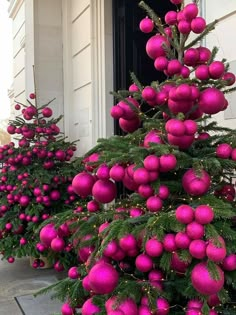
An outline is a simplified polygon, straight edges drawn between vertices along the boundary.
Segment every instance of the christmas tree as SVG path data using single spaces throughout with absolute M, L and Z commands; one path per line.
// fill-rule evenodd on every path
M 53 218 L 58 212 L 71 212 L 76 205 L 78 198 L 73 191 L 71 184 L 73 177 L 77 172 L 71 160 L 76 149 L 76 145 L 66 140 L 60 130 L 58 124 L 62 117 L 53 118 L 53 112 L 50 106 L 50 102 L 42 106 L 38 106 L 35 93 L 31 93 L 27 105 L 17 103 L 14 108 L 21 113 L 10 121 L 7 130 L 9 134 L 15 137 L 15 142 L 4 145 L 0 148 L 0 161 L 2 165 L 0 177 L 0 196 L 1 200 L 0 211 L 0 250 L 3 256 L 11 263 L 18 257 L 32 256 L 36 258 L 33 262 L 33 267 L 43 267 L 44 263 L 40 256 L 48 255 L 47 247 L 39 243 L 39 236 L 38 229 L 40 224 L 51 217 Z M 62 235 L 65 230 L 65 226 L 60 228 Z M 50 227 L 54 227 L 53 222 Z M 67 254 L 66 259 L 70 258 Z
M 153 61 L 156 69 L 165 73 L 167 79 L 163 82 L 152 82 L 146 87 L 132 74 L 133 83 L 127 91 L 113 93 L 119 102 L 111 108 L 111 116 L 119 121 L 119 126 L 126 133 L 122 136 L 113 136 L 108 139 L 99 139 L 97 146 L 86 154 L 83 161 L 84 170 L 75 176 L 72 183 L 74 191 L 82 198 L 93 198 L 94 211 L 84 210 L 76 215 L 76 230 L 72 237 L 75 249 L 78 254 L 78 263 L 69 269 L 67 278 L 45 290 L 55 289 L 55 296 L 66 300 L 61 309 L 63 315 L 74 315 L 81 307 L 83 315 L 103 314 L 114 315 L 178 315 L 236 314 L 236 303 L 234 295 L 236 272 L 235 190 L 232 179 L 236 164 L 236 131 L 221 127 L 212 119 L 213 115 L 228 108 L 227 95 L 234 90 L 235 75 L 230 72 L 226 60 L 217 60 L 217 49 L 210 50 L 199 43 L 214 27 L 218 20 L 207 25 L 204 19 L 198 15 L 197 0 L 185 5 L 182 0 L 169 0 L 176 5 L 177 11 L 168 11 L 163 20 L 143 2 L 139 4 L 149 15 L 140 22 L 141 31 L 148 34 L 146 52 Z M 193 41 L 188 40 L 191 33 L 197 34 Z

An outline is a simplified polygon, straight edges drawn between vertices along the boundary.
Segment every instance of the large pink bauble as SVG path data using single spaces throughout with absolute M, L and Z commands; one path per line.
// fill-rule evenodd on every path
M 162 199 L 160 197 L 156 196 L 152 196 L 148 198 L 146 202 L 147 209 L 152 212 L 158 212 L 162 209 L 163 203 Z
M 22 195 L 24 196 L 21 196 L 19 200 L 19 204 L 23 207 L 27 207 L 29 205 L 30 201 L 30 197 L 26 195 Z
M 109 174 L 112 179 L 116 181 L 122 181 L 125 175 L 125 168 L 122 166 L 118 164 L 117 164 L 113 166 L 112 166 L 110 170 L 110 173 Z
M 137 117 L 131 120 L 127 120 L 122 118 L 119 119 L 119 125 L 120 127 L 124 132 L 131 133 L 138 129 L 141 123 L 140 119 Z
M 85 198 L 91 194 L 92 192 L 92 188 L 94 184 L 94 177 L 90 174 L 86 172 L 82 172 L 75 176 L 72 181 L 72 186 L 74 190 L 74 192 L 80 196 L 80 197 Z
M 153 130 L 149 132 L 148 132 L 145 137 L 144 140 L 144 147 L 150 147 L 150 145 L 148 144 L 153 143 L 162 144 L 163 142 L 160 136 L 160 132 L 156 131 L 158 130 Z
M 193 268 L 193 269 L 191 273 L 191 281 L 193 286 L 196 290 L 198 292 L 204 295 L 210 295 L 218 293 L 223 287 L 224 285 L 224 273 L 220 267 L 216 265 L 215 266 L 216 270 L 218 274 L 218 280 L 216 280 L 212 278 L 210 273 L 207 268 L 207 263 L 203 262 L 198 264 Z
M 133 175 L 133 179 L 136 183 L 140 185 L 143 184 L 148 184 L 150 181 L 149 173 L 147 169 L 145 168 L 139 168 L 135 170 Z
M 228 254 L 230 255 L 226 256 L 224 260 L 223 259 L 222 267 L 223 269 L 228 271 L 232 271 L 236 270 L 236 254 Z
M 231 146 L 229 144 L 225 143 L 221 144 L 219 144 L 216 149 L 216 156 L 219 158 L 225 159 L 229 159 L 231 156 L 233 150 Z
M 194 212 L 193 208 L 188 205 L 182 205 L 177 208 L 175 213 L 177 221 L 178 221 L 183 224 L 187 224 L 192 222 L 194 219 Z
M 129 251 L 135 249 L 137 246 L 137 241 L 133 234 L 128 234 L 124 236 L 119 240 L 119 245 L 121 249 L 125 251 Z
M 175 234 L 169 233 L 167 234 L 166 234 L 163 240 L 163 246 L 165 250 L 169 252 L 172 252 L 178 249 L 177 248 L 175 241 Z
M 97 201 L 103 203 L 108 203 L 112 201 L 116 196 L 116 187 L 114 183 L 112 181 L 108 180 L 99 180 L 97 181 L 96 181 L 92 189 L 92 194 Z
M 52 250 L 56 252 L 60 252 L 64 250 L 65 246 L 65 241 L 61 238 L 57 237 L 55 238 L 51 241 L 51 245 L 50 245 Z
M 225 71 L 225 67 L 223 62 L 219 61 L 213 61 L 209 66 L 209 72 L 212 79 L 217 79 L 221 78 Z
M 164 36 L 158 34 L 153 36 L 147 41 L 146 47 L 146 51 L 148 55 L 150 58 L 155 60 L 157 57 L 166 55 L 166 51 L 163 46 L 165 45 L 165 46 L 169 47 L 170 45 L 168 41 Z
M 199 100 L 199 107 L 204 113 L 209 114 L 215 114 L 219 112 L 224 108 L 225 102 L 225 98 L 223 92 L 213 87 L 210 87 L 201 92 Z
M 190 223 L 186 226 L 186 232 L 188 236 L 192 239 L 201 239 L 204 235 L 205 231 L 204 226 L 195 221 L 194 221 Z
M 175 251 L 172 255 L 171 260 L 171 268 L 176 271 L 180 273 L 185 273 L 191 261 L 191 257 L 189 261 L 189 262 L 184 261 L 180 259 L 180 258 L 176 252 Z
M 155 155 L 149 155 L 144 159 L 143 163 L 145 168 L 149 171 L 157 171 L 159 168 L 159 157 Z
M 101 311 L 99 307 L 97 305 L 93 304 L 92 298 L 89 299 L 83 304 L 82 309 L 82 315 L 94 315 L 100 312 Z
M 141 254 L 137 256 L 135 262 L 136 267 L 139 271 L 144 272 L 148 272 L 148 271 L 152 270 L 153 267 L 153 263 L 152 258 L 145 254 Z
M 181 249 L 187 249 L 189 246 L 191 242 L 191 240 L 188 235 L 184 232 L 178 232 L 175 237 L 175 242 L 177 247 Z
M 214 212 L 212 208 L 210 206 L 206 205 L 199 205 L 195 210 L 195 218 L 196 222 L 197 222 L 204 225 L 205 224 L 207 224 L 211 223 L 214 218 Z
M 51 241 L 58 236 L 57 232 L 53 224 L 51 223 L 43 227 L 40 232 L 40 241 L 45 245 L 49 247 L 51 245 Z
M 225 243 L 223 239 L 219 239 L 220 244 L 219 246 L 214 244 L 214 241 L 209 241 L 209 244 L 207 245 L 206 252 L 208 258 L 213 261 L 217 263 L 224 261 L 222 260 L 226 257 L 227 251 L 226 253 Z
M 118 249 L 118 245 L 116 241 L 114 240 L 113 240 L 109 242 L 103 252 L 103 255 L 110 257 L 114 255 L 117 251 Z
M 167 315 L 169 314 L 169 310 L 170 306 L 167 300 L 161 297 L 159 297 L 158 299 L 157 297 L 156 304 L 157 308 L 156 315 Z
M 119 275 L 118 273 L 113 266 L 107 263 L 98 263 L 90 270 L 88 275 L 89 279 L 89 282 L 92 289 L 96 294 L 106 294 L 110 293 L 114 290 L 118 283 L 119 279 Z
M 115 296 L 113 296 L 107 300 L 105 304 L 106 311 L 109 313 L 111 311 L 115 309 L 117 309 L 123 311 L 125 315 L 138 315 L 138 308 L 136 304 L 133 299 L 129 298 L 126 299 L 120 302 L 117 302 L 117 297 Z
M 189 250 L 190 254 L 195 258 L 200 259 L 204 259 L 202 258 L 206 257 L 206 246 L 207 246 L 205 241 L 201 240 L 194 240 L 190 243 Z
M 183 187 L 186 192 L 187 193 L 194 196 L 199 196 L 203 195 L 207 192 L 210 187 L 211 180 L 209 175 L 206 171 L 202 170 L 198 173 L 196 173 L 194 169 L 189 169 L 184 175 L 182 179 L 182 183 Z
M 146 242 L 145 246 L 145 250 L 147 254 L 151 257 L 158 257 L 162 255 L 163 251 L 163 246 L 162 242 L 161 242 L 156 239 L 150 239 Z
M 156 93 L 156 91 L 153 87 L 149 86 L 148 86 L 144 87 L 144 88 L 141 95 L 142 95 L 142 98 L 146 101 L 153 101 L 155 99 L 157 91 Z
M 183 83 L 184 84 L 180 84 L 176 89 L 176 96 L 177 100 L 184 100 L 188 99 L 192 97 L 192 93 L 191 86 L 189 84 Z
M 167 155 L 162 155 L 160 158 L 160 171 L 163 172 L 168 172 L 175 169 L 175 168 L 177 164 L 177 160 L 175 156 L 176 155 L 170 154 L 165 154 Z
M 61 308 L 62 315 L 72 315 L 76 314 L 73 312 L 75 311 L 68 303 L 64 303 Z
M 154 23 L 150 18 L 147 17 L 145 18 L 140 21 L 139 27 L 140 29 L 143 33 L 148 33 L 152 32 L 152 31 L 154 27 Z
M 178 29 L 180 33 L 185 34 L 189 34 L 191 31 L 191 25 L 189 21 L 184 20 L 180 20 L 178 24 Z

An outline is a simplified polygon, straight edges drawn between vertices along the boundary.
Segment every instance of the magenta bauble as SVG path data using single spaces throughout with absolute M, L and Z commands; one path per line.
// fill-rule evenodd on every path
M 226 259 L 224 259 L 222 264 L 222 268 L 227 271 L 232 271 L 236 270 L 236 254 L 229 254 L 229 255 L 224 258 Z
M 122 118 L 119 119 L 119 125 L 120 127 L 124 132 L 131 133 L 138 129 L 141 123 L 139 118 L 137 117 L 131 120 L 127 120 Z
M 184 100 L 177 101 L 170 98 L 168 100 L 168 107 L 171 112 L 176 115 L 181 112 L 182 113 L 186 114 L 192 109 L 193 105 L 193 103 L 191 99 L 182 101 Z
M 55 238 L 51 241 L 51 242 L 50 246 L 52 250 L 56 252 L 60 252 L 64 250 L 65 245 L 65 241 L 61 238 L 57 237 Z
M 187 308 L 185 315 L 202 315 L 201 310 L 200 309 L 192 308 L 194 309 L 189 308 L 188 310 Z
M 193 286 L 196 290 L 198 292 L 204 295 L 210 295 L 218 293 L 223 287 L 224 285 L 224 273 L 220 267 L 216 265 L 215 264 L 216 271 L 218 274 L 218 280 L 212 278 L 212 277 L 207 267 L 207 263 L 202 262 L 196 265 L 193 269 L 191 273 L 191 281 Z
M 141 305 L 140 307 L 139 305 L 138 314 L 141 315 L 152 315 L 152 313 L 149 307 L 145 305 Z
M 154 194 L 154 190 L 151 185 L 144 184 L 146 185 L 140 185 L 138 188 L 138 193 L 141 197 L 146 198 L 148 198 Z
M 184 63 L 189 66 L 194 66 L 197 62 L 199 58 L 199 54 L 198 50 L 194 48 L 189 48 L 191 49 L 187 49 L 184 54 Z
M 73 315 L 75 314 L 74 310 L 75 311 L 68 303 L 64 303 L 61 308 L 62 315 Z
M 177 221 L 178 221 L 183 224 L 187 224 L 192 222 L 194 219 L 194 212 L 193 208 L 188 205 L 181 205 L 176 209 L 176 213 L 175 213 Z
M 166 51 L 163 46 L 164 45 L 166 45 L 168 48 L 170 45 L 167 39 L 163 36 L 158 34 L 159 35 L 152 36 L 147 42 L 146 47 L 146 51 L 149 57 L 153 59 L 155 59 L 160 56 L 164 56 L 166 55 Z
M 188 35 L 186 34 L 189 34 L 191 31 L 191 26 L 190 22 L 185 20 L 181 20 L 178 24 L 178 29 L 180 33 Z
M 105 180 L 110 178 L 109 174 L 110 170 L 111 169 L 107 166 L 109 165 L 103 164 L 102 165 L 101 164 L 97 170 L 96 174 L 99 179 Z
M 210 187 L 211 180 L 209 175 L 206 171 L 202 170 L 197 172 L 193 169 L 189 169 L 184 175 L 182 179 L 182 184 L 185 191 L 189 194 L 195 196 L 200 196 L 206 193 Z
M 141 184 L 148 184 L 150 181 L 149 173 L 147 169 L 145 168 L 139 168 L 135 170 L 133 175 L 133 179 L 135 182 L 136 183 L 140 185 Z
M 154 27 L 154 22 L 150 19 L 147 17 L 143 19 L 142 19 L 139 25 L 140 30 L 144 33 L 148 33 L 152 32 L 152 31 Z
M 137 190 L 139 186 L 138 184 L 134 182 L 133 178 L 130 175 L 129 177 L 128 170 L 126 169 L 124 178 L 123 179 L 123 183 L 125 187 L 132 191 L 136 191 Z
M 163 251 L 163 246 L 162 242 L 161 242 L 156 239 L 152 238 L 153 239 L 149 239 L 145 244 L 145 250 L 147 254 L 151 257 L 158 257 L 162 255 Z
M 94 315 L 100 312 L 100 308 L 97 305 L 93 304 L 92 298 L 88 299 L 83 305 L 82 308 L 81 312 L 82 310 L 82 315 Z
M 148 148 L 148 146 L 149 148 L 151 143 L 156 143 L 160 144 L 163 143 L 163 142 L 160 136 L 160 132 L 153 130 L 149 132 L 148 132 L 145 137 L 144 140 L 144 146 Z
M 189 251 L 192 256 L 193 257 L 198 259 L 202 259 L 206 257 L 206 247 L 207 245 L 205 241 L 201 240 L 194 240 L 190 243 L 189 247 Z
M 223 62 L 219 61 L 213 61 L 209 66 L 209 73 L 211 78 L 213 79 L 217 79 L 221 78 L 225 71 L 225 67 Z
M 165 250 L 169 252 L 173 252 L 173 251 L 177 250 L 177 248 L 175 240 L 175 234 L 169 233 L 165 235 L 163 241 L 163 245 Z
M 114 240 L 113 240 L 109 242 L 103 252 L 103 256 L 104 255 L 108 257 L 109 257 L 113 256 L 116 253 L 118 249 L 118 245 L 116 241 Z
M 89 277 L 89 282 L 92 289 L 95 293 L 100 294 L 106 294 L 110 293 L 114 290 L 118 283 L 119 279 L 119 275 L 118 273 L 113 266 L 107 263 L 98 263 L 90 270 L 88 275 Z
M 191 20 L 197 17 L 198 13 L 198 7 L 195 3 L 192 3 L 188 4 L 184 7 L 183 12 L 184 16 L 186 19 L 187 20 Z
M 118 309 L 116 310 L 112 310 L 107 313 L 107 315 L 125 315 L 123 311 Z
M 152 87 L 151 86 L 148 86 L 144 87 L 144 88 L 141 95 L 142 95 L 142 98 L 146 101 L 151 101 L 155 99 L 156 95 L 156 90 Z
M 184 1 L 182 0 L 170 0 L 170 2 L 176 5 L 180 4 Z
M 78 278 L 80 275 L 78 271 L 78 267 L 74 266 L 75 267 L 71 267 L 68 271 L 68 277 L 72 279 L 78 279 Z
M 158 196 L 152 196 L 148 198 L 146 202 L 147 209 L 152 212 L 157 212 L 161 210 L 163 205 L 163 203 L 162 199 Z
M 50 199 L 54 201 L 56 201 L 60 199 L 61 195 L 59 191 L 57 190 L 52 190 L 50 193 Z
M 29 205 L 30 201 L 30 197 L 25 195 L 23 196 L 21 196 L 19 200 L 19 204 L 23 207 L 27 207 Z
M 160 297 L 158 298 L 157 299 L 156 304 L 157 308 L 156 315 L 168 315 L 169 313 L 169 308 L 170 306 L 167 300 L 161 297 Z
M 126 120 L 133 120 L 137 118 L 137 114 L 136 109 L 140 108 L 139 107 L 139 103 L 133 98 L 131 97 L 127 97 L 125 101 L 121 101 L 116 105 L 123 109 L 123 113 L 121 117 Z
M 180 147 L 178 148 L 184 150 L 185 150 L 189 148 L 192 144 L 194 141 L 194 137 L 193 135 L 173 136 L 172 134 L 168 134 L 168 136 L 167 136 L 169 144 Z
M 165 22 L 170 25 L 175 25 L 177 22 L 177 12 L 175 11 L 168 11 L 165 16 Z
M 113 106 L 110 111 L 110 115 L 115 119 L 119 119 L 120 118 L 124 115 L 124 111 L 123 108 L 122 108 L 118 105 L 114 106 Z
M 151 270 L 152 270 L 153 266 L 153 262 L 151 257 L 145 254 L 141 254 L 137 256 L 135 262 L 136 267 L 139 271 L 143 272 L 147 272 Z
M 42 109 L 42 113 L 44 117 L 48 117 L 47 118 L 52 116 L 53 112 L 51 108 L 47 107 L 46 107 Z
M 202 301 L 195 299 L 190 300 L 187 304 L 187 307 L 190 309 L 197 309 L 201 310 L 204 304 Z
M 191 21 L 191 29 L 194 33 L 199 34 L 203 32 L 205 30 L 206 26 L 206 22 L 204 18 L 201 17 L 197 17 Z
M 119 244 L 120 248 L 125 251 L 129 251 L 135 249 L 137 246 L 137 241 L 133 234 L 128 234 L 126 235 L 121 238 L 120 237 Z
M 213 241 L 209 241 L 209 243 L 206 248 L 206 252 L 207 256 L 210 260 L 215 262 L 217 263 L 222 262 L 224 258 L 225 258 L 227 253 L 226 251 L 225 244 L 224 240 L 220 238 L 218 241 L 221 244 L 215 244 L 214 239 Z
M 165 185 L 160 185 L 158 191 L 158 196 L 163 200 L 165 200 L 169 197 L 170 193 L 169 188 Z
M 180 273 L 184 274 L 186 271 L 191 261 L 191 257 L 189 260 L 189 262 L 181 260 L 181 259 L 177 253 L 175 251 L 173 254 L 172 252 L 171 263 L 171 268 L 179 273 Z
M 197 79 L 202 80 L 208 80 L 210 76 L 209 73 L 209 69 L 208 65 L 200 65 L 196 68 L 195 73 L 195 75 Z
M 96 200 L 92 200 L 88 202 L 87 205 L 87 210 L 90 212 L 96 212 L 100 210 L 100 205 Z
M 90 174 L 86 172 L 81 172 L 83 173 L 80 173 L 73 178 L 72 185 L 73 188 L 75 193 L 79 195 L 80 197 L 85 198 L 92 193 L 92 188 L 94 184 L 94 177 Z
M 49 247 L 51 245 L 51 241 L 55 238 L 57 237 L 57 232 L 53 224 L 47 224 L 46 226 L 41 229 L 40 234 L 40 241 L 45 245 Z
M 134 92 L 132 93 L 136 92 L 139 92 L 139 87 L 134 83 L 130 85 L 129 88 L 129 92 Z
M 226 159 L 230 158 L 233 150 L 231 146 L 232 145 L 230 145 L 226 143 L 222 143 L 224 144 L 219 144 L 216 149 L 216 156 L 219 158 Z
M 161 56 L 159 57 L 158 57 L 155 59 L 154 66 L 157 70 L 162 71 L 166 70 L 168 65 L 168 59 L 166 57 L 162 56 Z M 158 101 L 157 103 L 159 105 L 160 105 Z M 156 96 L 157 97 L 157 93 Z M 157 102 L 157 98 L 156 99 Z
M 105 304 L 106 311 L 109 312 L 117 309 L 123 311 L 124 314 L 127 315 L 138 315 L 138 308 L 136 304 L 133 299 L 129 298 L 126 299 L 121 301 L 117 301 L 117 297 L 113 296 L 107 300 Z
M 188 135 L 194 135 L 197 131 L 198 127 L 196 122 L 193 120 L 187 119 L 189 120 L 185 120 L 184 122 L 185 130 L 185 134 Z
M 214 212 L 212 208 L 210 206 L 206 205 L 199 205 L 195 210 L 195 218 L 196 222 L 200 223 L 201 224 L 207 224 L 211 223 L 214 218 Z
M 96 181 L 92 189 L 92 194 L 97 201 L 103 203 L 108 203 L 112 201 L 116 196 L 116 187 L 114 183 L 112 181 L 108 180 L 99 180 L 97 181 Z
M 191 242 L 191 240 L 189 236 L 184 232 L 178 232 L 175 237 L 175 242 L 177 247 L 181 249 L 187 249 L 189 246 Z
M 188 236 L 192 239 L 201 239 L 204 235 L 205 231 L 204 226 L 195 221 L 194 221 L 190 223 L 186 226 L 186 232 Z
M 182 65 L 179 60 L 175 59 L 171 60 L 170 60 L 167 67 L 167 71 L 168 75 L 173 76 L 171 75 L 179 74 L 182 68 Z
M 224 106 L 225 102 L 225 98 L 223 92 L 213 87 L 210 87 L 201 92 L 199 100 L 199 107 L 204 113 L 209 114 L 215 114 L 222 110 Z
M 122 166 L 118 164 L 115 164 L 115 165 L 111 167 L 110 172 L 109 174 L 112 179 L 116 181 L 122 181 L 125 175 L 125 168 Z
M 226 72 L 222 77 L 223 78 L 221 79 L 226 81 L 226 85 L 229 86 L 233 85 L 235 83 L 236 79 L 236 78 L 235 74 L 234 74 L 230 72 Z
M 162 155 L 160 158 L 160 171 L 163 172 L 168 172 L 175 169 L 175 168 L 177 164 L 177 160 L 175 156 L 176 155 L 170 154 L 165 154 L 167 155 Z
M 168 120 L 165 126 L 166 131 L 171 134 L 175 136 L 183 136 L 185 133 L 185 126 L 183 122 L 183 121 L 176 119 L 172 119 Z
M 145 168 L 149 171 L 157 171 L 159 168 L 159 157 L 155 155 L 149 155 L 144 159 L 143 163 Z

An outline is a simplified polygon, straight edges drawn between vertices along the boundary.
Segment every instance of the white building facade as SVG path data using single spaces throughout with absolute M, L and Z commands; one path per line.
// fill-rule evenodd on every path
M 14 100 L 25 103 L 28 96 L 33 91 L 35 87 L 39 103 L 44 104 L 55 98 L 52 106 L 55 116 L 64 115 L 63 130 L 70 141 L 80 139 L 78 155 L 83 154 L 96 144 L 97 138 L 111 136 L 113 132 L 113 121 L 108 113 L 113 103 L 113 98 L 109 92 L 114 90 L 113 79 L 114 66 L 113 59 L 114 52 L 113 33 L 113 21 L 114 13 L 112 9 L 113 0 L 10 0 L 9 14 L 13 22 L 13 45 L 14 57 L 13 90 Z M 225 0 L 222 7 L 222 0 L 203 0 L 201 4 L 202 13 L 209 22 L 224 16 L 215 29 L 207 38 L 203 44 L 209 47 L 215 46 L 219 47 L 219 60 L 223 57 L 229 61 L 236 72 L 236 42 L 233 38 L 234 25 L 236 25 L 236 0 Z M 227 112 L 217 115 L 220 123 L 228 126 L 235 127 L 236 112 L 230 107 Z M 231 100 L 236 99 L 234 95 Z

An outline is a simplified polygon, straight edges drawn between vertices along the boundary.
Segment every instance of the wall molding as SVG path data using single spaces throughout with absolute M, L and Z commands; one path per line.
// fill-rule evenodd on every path
M 9 16 L 10 18 L 14 19 L 16 16 L 19 10 L 24 2 L 24 0 L 11 0 L 10 3 L 8 10 Z

